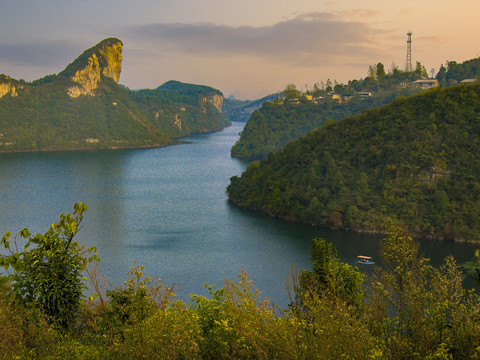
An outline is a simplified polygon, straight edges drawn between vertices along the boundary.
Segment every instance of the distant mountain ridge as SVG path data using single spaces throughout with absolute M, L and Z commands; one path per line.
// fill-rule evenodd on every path
M 262 107 L 263 103 L 272 101 L 283 94 L 274 93 L 276 94 L 271 94 L 256 100 L 239 100 L 227 98 L 224 100 L 223 113 L 232 121 L 246 122 L 250 117 L 254 111 Z
M 183 136 L 196 132 L 207 132 L 221 130 L 230 123 L 221 112 L 223 96 L 220 91 L 204 86 L 173 82 L 169 82 L 154 90 L 133 91 L 118 84 L 122 66 L 122 55 L 123 43 L 117 38 L 108 38 L 84 52 L 61 72 L 56 75 L 49 75 L 29 83 L 12 79 L 5 75 L 0 75 L 0 152 L 73 149 L 142 147 L 162 146 L 171 144 L 171 138 Z

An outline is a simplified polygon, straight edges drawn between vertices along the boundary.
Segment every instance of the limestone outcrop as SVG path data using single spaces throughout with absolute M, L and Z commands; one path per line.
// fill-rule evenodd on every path
M 201 99 L 201 103 L 206 104 L 210 104 L 215 107 L 218 112 L 222 114 L 223 98 L 224 100 L 223 95 L 216 94 L 212 94 L 212 95 L 202 97 Z M 203 112 L 205 113 L 207 109 L 203 108 Z
M 0 75 L 0 98 L 1 98 L 6 95 L 14 96 L 18 96 L 18 90 L 24 88 L 24 86 L 20 83 L 5 75 Z
M 103 78 L 109 78 L 118 84 L 120 76 L 122 60 L 122 49 L 123 45 L 121 41 L 117 39 L 111 38 L 103 41 L 94 47 L 86 51 L 73 63 L 63 72 L 66 74 L 72 73 L 69 78 L 76 84 L 68 88 L 67 92 L 71 97 L 75 98 L 81 95 L 86 95 L 95 96 L 95 91 Z
M 218 94 L 214 94 L 209 97 L 208 102 L 212 104 L 218 111 L 220 113 L 222 113 L 223 100 L 224 100 L 223 96 Z

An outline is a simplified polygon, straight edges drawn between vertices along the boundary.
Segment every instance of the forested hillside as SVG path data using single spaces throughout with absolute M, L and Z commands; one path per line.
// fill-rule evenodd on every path
M 261 108 L 253 113 L 246 124 L 238 140 L 231 150 L 231 155 L 235 157 L 241 157 L 253 159 L 265 159 L 270 152 L 274 152 L 282 148 L 289 142 L 295 140 L 313 130 L 321 127 L 329 119 L 336 121 L 346 116 L 358 113 L 366 109 L 377 107 L 389 103 L 397 96 L 401 94 L 410 95 L 418 90 L 412 89 L 396 93 L 392 92 L 385 93 L 379 96 L 362 99 L 357 97 L 346 103 L 339 103 L 332 99 L 324 99 L 318 102 L 309 101 L 305 99 L 301 100 L 297 103 L 291 103 L 265 102 Z
M 238 140 L 231 150 L 231 155 L 235 157 L 241 157 L 253 159 L 265 159 L 270 152 L 278 151 L 289 142 L 295 140 L 311 131 L 320 127 L 328 120 L 336 121 L 348 116 L 359 113 L 365 110 L 381 106 L 389 103 L 397 96 L 408 96 L 419 92 L 418 87 L 393 91 L 385 91 L 380 94 L 366 98 L 354 96 L 345 104 L 328 97 L 317 101 L 311 101 L 304 98 L 294 102 L 267 102 L 258 110 L 254 112 L 247 122 Z
M 129 95 L 131 99 L 147 117 L 148 119 L 156 128 L 165 133 L 170 137 L 179 137 L 188 135 L 192 133 L 201 133 L 220 130 L 229 125 L 229 120 L 221 113 L 223 98 L 222 93 L 218 90 L 206 86 L 182 83 L 177 81 L 170 81 L 153 90 L 147 89 L 135 91 L 129 91 Z
M 121 70 L 122 50 L 123 44 L 119 39 L 109 38 L 87 50 L 57 75 L 49 75 L 30 83 L 15 80 L 5 75 L 0 75 L 0 152 L 21 151 L 163 146 L 171 143 L 171 138 L 187 135 L 196 132 L 207 132 L 220 130 L 229 125 L 229 121 L 221 114 L 222 94 L 217 90 L 204 86 L 170 82 L 154 90 L 132 91 L 118 84 Z
M 66 92 L 67 85 L 62 81 L 55 81 L 35 86 L 28 86 L 15 97 L 8 95 L 0 98 L 0 151 L 39 150 L 48 150 L 94 148 L 139 146 L 156 146 L 169 144 L 170 140 L 167 134 L 156 129 L 153 125 L 130 99 L 127 92 L 112 81 L 104 79 L 96 90 L 96 96 L 82 95 L 76 98 L 71 98 Z
M 480 85 L 461 85 L 456 87 L 435 89 L 407 98 L 399 98 L 390 104 L 325 126 L 288 145 L 281 151 L 271 155 L 265 161 L 252 163 L 240 177 L 233 177 L 227 190 L 230 200 L 239 205 L 264 210 L 272 215 L 312 224 L 363 231 L 381 231 L 381 224 L 386 215 L 401 220 L 418 236 L 464 240 L 480 240 L 480 162 L 478 155 L 480 148 Z
M 313 89 L 307 89 L 303 92 L 299 91 L 294 84 L 288 84 L 284 92 L 284 101 L 274 101 L 275 106 L 267 104 L 252 115 L 248 121 L 237 143 L 232 147 L 231 154 L 235 157 L 244 157 L 254 159 L 265 159 L 268 153 L 280 150 L 287 142 L 292 141 L 314 129 L 321 127 L 329 119 L 338 120 L 346 116 L 360 113 L 365 110 L 388 104 L 395 98 L 399 96 L 409 96 L 422 91 L 425 85 L 417 82 L 425 80 L 432 82 L 426 86 L 452 86 L 458 84 L 466 79 L 471 82 L 478 81 L 480 77 L 480 58 L 459 63 L 452 61 L 447 62 L 446 67 L 442 66 L 438 72 L 435 79 L 429 79 L 425 67 L 418 61 L 414 71 L 403 71 L 394 66 L 387 73 L 383 64 L 379 63 L 368 68 L 368 76 L 362 79 L 352 80 L 345 84 L 330 81 L 314 84 Z

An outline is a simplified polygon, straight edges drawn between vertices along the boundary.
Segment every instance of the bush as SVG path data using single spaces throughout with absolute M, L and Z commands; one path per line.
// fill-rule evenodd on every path
M 73 325 L 78 314 L 83 293 L 82 273 L 87 263 L 97 258 L 94 248 L 86 249 L 73 238 L 81 228 L 82 215 L 88 208 L 82 203 L 74 205 L 74 214 L 61 215 L 58 223 L 52 224 L 49 230 L 43 235 L 39 234 L 32 236 L 28 229 L 24 229 L 15 236 L 11 246 L 11 233 L 6 233 L 0 241 L 11 255 L 0 258 L 0 265 L 6 269 L 13 268 L 13 273 L 8 276 L 12 284 L 15 299 L 25 307 L 41 311 L 54 323 L 65 330 Z M 25 251 L 18 252 L 19 247 Z

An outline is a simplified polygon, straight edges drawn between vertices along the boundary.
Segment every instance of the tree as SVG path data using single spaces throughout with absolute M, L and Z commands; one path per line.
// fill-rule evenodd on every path
M 439 71 L 436 76 L 436 78 L 439 82 L 442 87 L 445 87 L 446 85 L 446 78 L 447 70 L 442 64 Z
M 333 89 L 333 85 L 332 81 L 328 78 L 325 84 L 325 88 L 326 92 L 331 92 Z
M 338 84 L 334 86 L 334 91 L 337 95 L 338 94 L 344 95 L 345 93 L 346 88 L 345 86 L 341 84 Z
M 379 82 L 381 81 L 385 78 L 386 74 L 384 66 L 382 63 L 378 63 L 376 66 L 376 77 Z
M 320 85 L 318 82 L 314 84 L 314 86 L 312 94 L 314 96 L 318 96 L 322 94 L 324 92 L 320 86 Z
M 395 74 L 400 72 L 400 70 L 396 64 L 395 62 L 392 62 L 390 71 L 389 72 L 390 75 Z
M 284 95 L 286 99 L 291 99 L 298 98 L 300 94 L 300 93 L 297 89 L 295 84 L 292 83 L 287 85 L 284 91 Z
M 73 239 L 81 228 L 84 213 L 88 208 L 82 203 L 75 203 L 73 214 L 61 214 L 59 222 L 52 224 L 50 228 L 44 235 L 38 234 L 34 236 L 25 228 L 14 237 L 11 244 L 11 233 L 7 232 L 2 238 L 1 243 L 10 254 L 0 258 L 0 264 L 5 270 L 12 269 L 13 273 L 8 276 L 11 282 L 16 299 L 27 308 L 32 308 L 40 310 L 49 317 L 52 322 L 64 329 L 69 328 L 73 323 L 79 309 L 84 286 L 82 282 L 82 272 L 89 261 L 98 260 L 95 247 L 86 248 Z M 23 246 L 19 246 L 21 242 L 25 242 Z M 18 252 L 19 248 L 24 250 Z
M 368 70 L 367 77 L 373 79 L 375 79 L 376 75 L 376 71 L 375 66 L 370 65 Z
M 356 205 L 361 206 L 363 206 L 365 201 L 368 199 L 369 192 L 368 177 L 365 172 L 361 171 L 358 175 L 357 179 L 356 180 Z
M 422 78 L 428 78 L 428 74 L 426 70 L 425 66 L 422 65 L 421 62 L 417 61 L 415 71 L 414 71 L 417 76 L 417 77 Z
M 429 264 L 429 260 L 419 255 L 418 247 L 405 228 L 398 225 L 391 219 L 387 219 L 384 226 L 386 235 L 381 254 L 385 264 L 382 268 L 377 268 L 376 276 L 371 283 L 370 300 L 371 331 L 377 338 L 383 338 L 385 345 L 384 358 L 393 359 L 464 359 L 469 358 L 478 351 L 479 342 L 478 337 L 478 296 L 473 292 L 466 292 L 463 288 L 460 268 L 451 256 L 447 258 L 444 265 L 438 269 Z
M 311 270 L 303 270 L 300 275 L 299 280 L 299 284 L 295 289 L 295 301 L 291 304 L 294 309 L 299 310 L 303 309 L 303 304 L 306 296 L 313 295 L 324 296 L 328 296 L 350 305 L 357 306 L 361 304 L 363 294 L 361 290 L 363 281 L 363 276 L 358 269 L 340 261 L 337 256 L 337 251 L 333 244 L 329 243 L 323 238 L 317 238 L 313 240 L 311 255 Z

